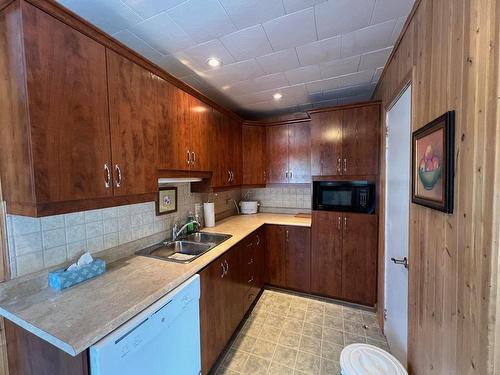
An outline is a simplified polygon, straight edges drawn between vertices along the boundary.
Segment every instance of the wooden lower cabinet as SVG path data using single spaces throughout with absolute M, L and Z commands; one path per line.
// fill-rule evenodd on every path
M 7 345 L 9 374 L 14 375 L 87 375 L 90 373 L 88 360 L 88 350 L 74 357 L 66 353 L 44 340 L 11 322 L 5 319 L 5 326 L 7 341 Z
M 314 211 L 312 217 L 311 289 L 313 293 L 329 297 L 342 299 L 366 305 L 373 306 L 376 302 L 377 252 L 377 215 L 320 211 Z
M 266 283 L 274 286 L 292 289 L 305 292 L 310 292 L 310 228 L 304 227 L 281 225 L 266 225 L 266 250 L 265 254 L 266 276 Z
M 263 233 L 260 229 L 248 236 L 235 246 L 200 272 L 201 284 L 200 313 L 202 374 L 208 374 L 236 330 L 242 319 L 261 291 L 263 284 L 261 273 L 264 250 Z

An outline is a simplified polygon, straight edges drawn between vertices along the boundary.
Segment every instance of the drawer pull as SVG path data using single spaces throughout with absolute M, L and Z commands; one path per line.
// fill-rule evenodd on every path
M 245 246 L 250 247 L 254 246 L 253 245 L 253 243 L 249 243 Z
M 252 257 L 247 264 L 250 265 L 254 263 L 254 259 Z
M 252 283 L 254 281 L 254 277 L 252 276 L 248 281 L 248 283 Z

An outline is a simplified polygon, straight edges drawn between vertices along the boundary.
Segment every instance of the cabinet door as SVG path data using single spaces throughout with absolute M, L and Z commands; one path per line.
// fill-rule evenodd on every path
M 364 107 L 343 110 L 343 117 L 342 126 L 343 140 L 342 151 L 343 155 L 342 166 L 343 175 L 374 175 L 378 173 L 378 148 L 379 106 L 366 106 Z
M 214 147 L 213 154 L 211 158 L 212 168 L 211 166 L 212 174 L 212 182 L 211 180 L 212 187 L 221 187 L 227 185 L 229 178 L 229 174 L 225 165 L 227 157 L 226 153 L 227 149 L 226 132 L 225 133 L 224 115 L 216 110 L 212 110 L 213 131 L 210 137 L 212 145 L 218 145 Z
M 313 211 L 312 218 L 311 280 L 311 288 L 312 292 L 329 297 L 340 298 L 342 295 L 342 213 L 338 212 L 317 211 Z
M 210 137 L 211 133 L 214 129 L 214 124 L 211 120 L 211 108 L 201 101 L 189 95 L 189 121 L 191 141 L 191 145 L 189 148 L 191 152 L 191 169 L 198 171 L 209 171 L 211 167 L 211 160 L 213 147 L 210 143 Z
M 226 336 L 226 342 L 229 340 L 238 326 L 242 319 L 244 314 L 244 301 L 243 297 L 248 289 L 247 284 L 243 270 L 243 259 L 242 254 L 244 251 L 238 244 L 230 250 L 225 258 L 227 269 L 227 273 L 224 278 L 226 284 L 224 288 L 226 292 L 225 299 L 226 319 L 225 318 Z
M 226 308 L 225 303 L 226 293 L 224 275 L 224 258 L 219 258 L 213 262 L 199 273 L 201 285 L 200 308 L 201 351 L 202 374 L 206 375 L 210 370 L 226 345 L 226 318 L 225 314 Z
M 286 287 L 285 264 L 286 249 L 285 238 L 285 227 L 277 225 L 266 225 L 266 250 L 265 254 L 266 274 L 266 282 L 272 285 L 282 287 Z
M 288 150 L 289 176 L 289 183 L 307 183 L 311 182 L 311 154 L 310 131 L 310 127 L 309 123 L 298 123 L 289 126 L 288 138 L 289 142 Z
M 106 163 L 111 169 L 111 159 L 106 72 L 106 61 L 105 48 L 91 39 L 29 4 L 23 4 L 23 20 L 26 74 L 30 116 L 32 155 L 37 202 L 41 203 L 98 198 L 112 196 L 112 187 L 106 187 L 104 167 Z M 18 173 L 29 173 L 29 171 L 18 171 Z
M 267 183 L 287 183 L 288 181 L 287 175 L 288 169 L 288 125 L 281 125 L 279 126 L 270 126 L 266 128 L 266 146 L 267 150 L 266 154 L 267 164 Z
M 243 168 L 243 185 L 262 185 L 266 183 L 265 177 L 266 159 L 266 131 L 265 127 L 244 125 L 242 128 L 242 146 Z
M 343 217 L 342 275 L 342 297 L 348 300 L 368 305 L 374 305 L 376 301 L 377 261 L 377 215 L 345 213 Z
M 110 50 L 107 50 L 107 64 L 111 138 L 115 195 L 129 195 L 153 192 L 157 191 L 157 164 L 156 160 L 157 150 L 156 94 L 154 78 L 150 72 Z
M 158 110 L 158 168 L 169 170 L 190 170 L 190 165 L 188 162 L 188 151 L 190 151 L 189 114 L 189 95 L 173 85 L 162 79 L 157 79 L 158 99 L 157 112 Z
M 286 250 L 286 268 L 285 272 L 286 278 L 286 287 L 288 288 L 305 292 L 310 292 L 310 262 L 311 258 L 310 243 L 310 228 L 306 227 L 297 227 L 289 226 L 285 228 Z
M 230 136 L 232 148 L 231 162 L 230 164 L 232 173 L 232 177 L 231 186 L 237 186 L 241 185 L 242 181 L 242 126 L 239 122 L 229 118 L 230 128 Z
M 341 174 L 342 150 L 342 110 L 324 112 L 311 114 L 311 172 L 313 176 L 333 176 Z

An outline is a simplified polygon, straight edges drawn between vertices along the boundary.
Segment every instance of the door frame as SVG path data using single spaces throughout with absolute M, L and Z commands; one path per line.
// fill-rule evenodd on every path
M 383 103 L 380 113 L 380 122 L 381 130 L 379 136 L 379 144 L 380 142 L 379 155 L 380 166 L 379 172 L 379 190 L 378 195 L 379 219 L 378 252 L 377 289 L 377 318 L 382 331 L 384 331 L 385 282 L 385 214 L 386 166 L 386 136 L 387 126 L 386 119 L 387 113 L 394 105 L 408 86 L 416 82 L 416 70 L 414 65 L 407 73 L 401 81 L 401 84 L 395 88 L 390 97 L 391 98 L 387 103 Z M 411 97 L 411 103 L 415 102 L 415 90 L 412 90 Z M 411 122 L 413 127 L 414 121 L 413 104 L 411 110 Z M 409 248 L 408 259 L 410 256 L 411 248 Z M 410 289 L 408 298 L 410 299 Z

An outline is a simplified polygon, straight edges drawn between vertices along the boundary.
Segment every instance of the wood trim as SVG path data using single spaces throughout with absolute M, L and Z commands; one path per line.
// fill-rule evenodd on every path
M 127 196 L 118 196 L 106 198 L 93 199 L 70 201 L 34 204 L 28 203 L 7 202 L 7 210 L 9 214 L 30 216 L 33 217 L 38 217 L 54 215 L 94 209 L 111 207 L 115 206 L 139 203 L 154 201 L 156 197 L 156 193 L 148 193 L 144 194 Z
M 16 0 L 0 0 L 0 11 L 1 11 L 5 8 L 11 3 L 15 1 Z
M 308 114 L 312 114 L 326 112 L 356 108 L 358 108 L 368 106 L 380 105 L 382 102 L 378 100 L 372 100 L 370 101 L 362 102 L 343 105 L 332 107 L 318 109 L 307 111 Z
M 143 57 L 120 42 L 111 37 L 68 9 L 58 3 L 54 0 L 16 0 L 29 3 L 75 29 L 109 49 L 130 60 L 193 96 L 210 106 L 238 121 L 242 121 L 242 118 L 228 109 L 221 106 L 203 94 L 199 91 L 183 82 L 153 63 Z

